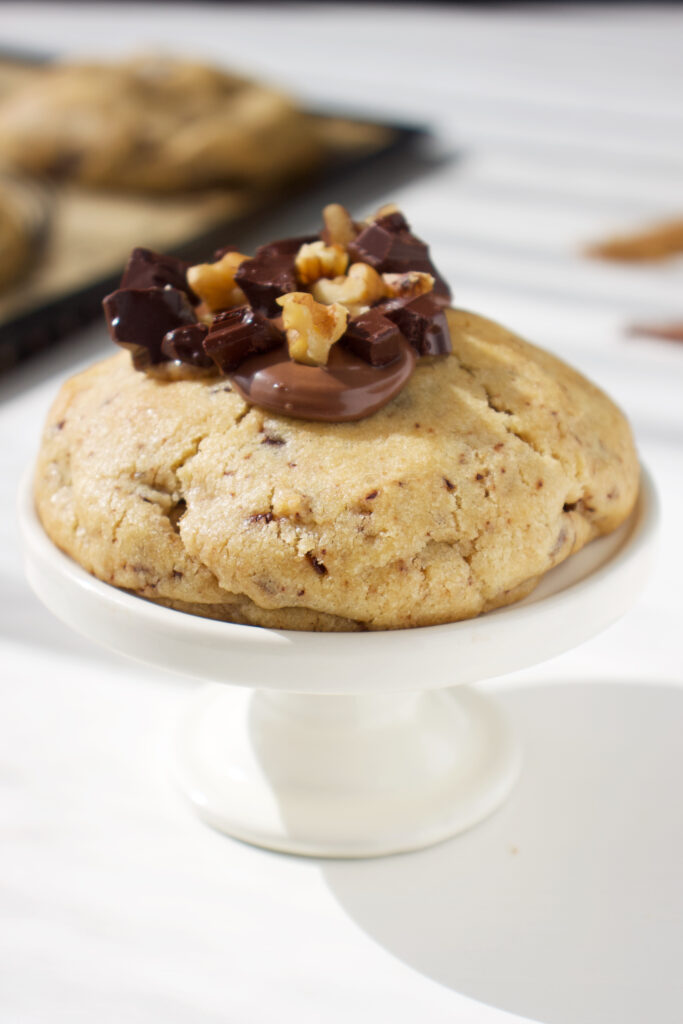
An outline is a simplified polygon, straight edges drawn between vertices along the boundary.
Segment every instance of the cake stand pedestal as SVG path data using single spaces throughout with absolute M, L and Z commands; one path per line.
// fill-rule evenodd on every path
M 134 658 L 212 683 L 194 695 L 178 726 L 173 769 L 181 790 L 204 821 L 235 837 L 268 848 L 292 853 L 331 857 L 368 857 L 422 848 L 465 830 L 492 813 L 508 795 L 518 774 L 521 757 L 497 702 L 471 688 L 469 684 L 530 666 L 572 648 L 614 622 L 635 600 L 650 564 L 657 518 L 656 497 L 650 478 L 644 471 L 638 504 L 627 523 L 548 573 L 525 601 L 471 620 L 434 627 L 367 633 L 309 633 L 263 629 L 203 619 L 150 603 L 95 579 L 53 545 L 36 517 L 29 480 L 23 486 L 19 504 L 28 578 L 39 597 L 65 623 L 99 643 Z

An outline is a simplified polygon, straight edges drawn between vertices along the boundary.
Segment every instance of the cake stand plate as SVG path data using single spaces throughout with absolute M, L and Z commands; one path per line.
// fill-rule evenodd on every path
M 527 600 L 474 619 L 435 627 L 364 633 L 309 633 L 249 627 L 203 619 L 156 605 L 95 579 L 51 543 L 36 516 L 30 480 L 25 481 L 19 500 L 28 579 L 39 597 L 65 623 L 97 642 L 134 658 L 212 683 L 193 696 L 177 730 L 173 771 L 182 791 L 204 821 L 239 839 L 284 852 L 331 857 L 367 857 L 422 848 L 460 832 L 485 818 L 503 802 L 518 776 L 520 760 L 515 740 L 496 702 L 467 685 L 529 666 L 574 647 L 614 622 L 635 600 L 650 565 L 657 518 L 656 494 L 649 475 L 643 470 L 639 500 L 631 518 L 616 532 L 595 542 L 546 575 Z

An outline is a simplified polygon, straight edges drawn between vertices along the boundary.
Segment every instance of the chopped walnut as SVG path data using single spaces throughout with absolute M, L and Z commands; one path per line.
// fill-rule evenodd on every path
M 341 204 L 329 204 L 323 210 L 323 220 L 325 225 L 322 236 L 327 243 L 339 245 L 345 248 L 357 236 L 358 231 L 348 211 Z
M 327 245 L 322 241 L 316 241 L 311 243 L 304 243 L 300 248 L 295 259 L 295 266 L 298 279 L 302 284 L 310 284 L 322 278 L 332 278 L 344 274 L 348 265 L 348 256 L 342 246 L 337 244 Z
M 247 301 L 243 292 L 235 283 L 235 274 L 238 268 L 248 257 L 238 252 L 227 252 L 218 262 L 201 264 L 190 267 L 187 272 L 187 282 L 212 313 L 243 304 Z
M 387 289 L 387 295 L 391 298 L 413 298 L 431 291 L 434 285 L 435 278 L 429 273 L 414 271 L 403 273 L 383 273 L 382 277 Z
M 348 310 L 338 303 L 327 305 L 319 304 L 308 292 L 292 292 L 279 297 L 276 301 L 283 309 L 282 320 L 287 339 L 289 354 L 294 361 L 311 365 L 326 365 L 331 347 L 345 332 L 348 320 Z
M 394 203 L 387 203 L 381 207 L 372 215 L 365 219 L 365 223 L 370 224 L 370 225 L 382 218 L 396 213 L 400 213 L 399 207 Z
M 330 280 L 322 279 L 313 284 L 313 295 L 318 302 L 329 304 L 335 302 L 342 303 L 352 316 L 358 315 L 373 304 L 387 295 L 387 286 L 376 270 L 367 264 L 355 263 L 350 267 L 346 276 L 340 276 Z

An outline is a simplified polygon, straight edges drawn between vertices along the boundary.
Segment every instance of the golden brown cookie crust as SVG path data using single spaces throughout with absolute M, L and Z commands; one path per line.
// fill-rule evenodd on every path
M 630 513 L 638 493 L 638 462 L 629 426 L 623 414 L 599 389 L 561 361 L 488 320 L 466 311 L 448 311 L 454 355 L 421 360 L 403 392 L 373 416 L 352 423 L 324 424 L 271 415 L 242 401 L 226 379 L 187 372 L 174 381 L 134 371 L 127 353 L 120 353 L 66 382 L 49 414 L 36 473 L 36 499 L 40 518 L 53 541 L 98 578 L 172 607 L 229 621 L 305 630 L 380 629 L 428 625 L 471 617 L 525 596 L 541 575 L 600 534 L 614 530 Z

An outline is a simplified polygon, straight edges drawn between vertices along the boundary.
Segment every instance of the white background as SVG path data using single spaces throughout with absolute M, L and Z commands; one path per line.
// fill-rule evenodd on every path
M 683 210 L 683 12 L 675 7 L 479 9 L 384 7 L 0 4 L 0 43 L 70 54 L 110 53 L 158 47 L 214 59 L 285 84 L 307 100 L 432 124 L 440 152 L 457 158 L 392 191 L 454 286 L 457 302 L 500 320 L 573 362 L 609 390 L 630 415 L 643 459 L 656 476 L 664 508 L 659 559 L 641 601 L 620 623 L 577 651 L 495 683 L 526 749 L 523 778 L 507 806 L 477 830 L 426 852 L 365 863 L 317 862 L 264 853 L 224 838 L 195 822 L 168 782 L 166 747 L 171 726 L 193 684 L 126 662 L 71 634 L 38 605 L 24 582 L 13 506 L 18 481 L 35 453 L 42 419 L 60 378 L 109 350 L 103 327 L 92 327 L 65 348 L 0 380 L 1 525 L 0 550 L 0 1022 L 187 1024 L 201 1022 L 471 1022 L 475 1024 L 531 1019 L 550 1024 L 679 1024 L 683 1016 L 683 741 L 680 574 L 683 570 L 683 345 L 627 337 L 624 328 L 631 320 L 683 315 L 683 260 L 649 268 L 592 263 L 579 254 L 584 242 Z M 365 202 L 383 199 L 383 182 L 370 181 Z

